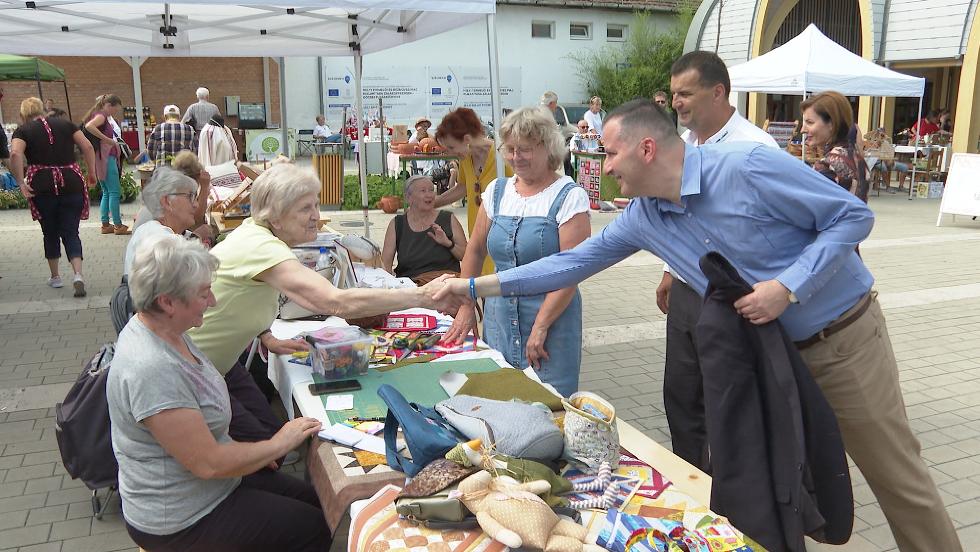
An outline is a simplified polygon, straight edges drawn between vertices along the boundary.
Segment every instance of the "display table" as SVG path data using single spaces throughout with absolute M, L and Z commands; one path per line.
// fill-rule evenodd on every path
M 447 154 L 402 154 L 388 153 L 388 167 L 389 173 L 403 179 L 405 179 L 414 174 L 418 174 L 414 170 L 410 171 L 407 166 L 413 162 L 452 161 L 456 161 L 460 158 L 456 156 Z M 396 166 L 400 168 L 396 174 L 395 171 Z
M 369 497 L 388 484 L 403 485 L 405 476 L 383 464 L 375 465 L 371 455 L 315 438 L 308 451 L 307 462 L 311 480 L 320 498 L 329 527 L 335 532 L 352 502 Z M 710 478 L 651 439 L 627 422 L 617 421 L 622 447 L 640 460 L 651 466 L 671 481 L 677 490 L 688 495 L 703 506 L 710 503 Z M 328 420 L 321 398 L 310 394 L 308 384 L 312 382 L 310 367 L 290 362 L 280 355 L 269 354 L 269 378 L 279 391 L 290 418 L 295 416 L 293 405 L 294 400 L 300 415 Z M 323 322 L 276 322 L 271 330 L 277 338 L 284 339 L 300 331 L 311 331 L 320 327 L 346 325 L 345 321 L 333 317 Z M 482 357 L 494 359 L 500 366 L 508 366 L 501 353 L 491 350 L 447 355 L 439 360 L 458 360 Z M 409 312 L 435 313 L 421 309 L 413 309 Z
M 600 209 L 599 202 L 601 198 L 601 185 L 603 173 L 603 165 L 606 155 L 602 152 L 573 151 L 572 154 L 576 160 L 576 165 L 577 183 L 585 189 L 588 194 L 591 209 L 596 210 Z

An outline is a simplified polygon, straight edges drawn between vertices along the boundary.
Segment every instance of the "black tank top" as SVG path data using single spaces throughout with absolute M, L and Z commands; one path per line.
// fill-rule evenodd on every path
M 407 221 L 406 214 L 395 216 L 397 264 L 395 271 L 396 276 L 412 278 L 427 272 L 438 270 L 444 270 L 448 272 L 460 272 L 460 263 L 452 254 L 451 249 L 439 244 L 426 234 L 428 230 L 416 232 L 411 229 Z M 453 235 L 450 211 L 439 210 L 435 222 L 442 228 L 449 239 L 453 240 Z

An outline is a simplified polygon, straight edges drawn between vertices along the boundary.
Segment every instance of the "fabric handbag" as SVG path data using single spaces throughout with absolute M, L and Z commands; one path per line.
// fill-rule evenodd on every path
M 118 465 L 112 448 L 109 411 L 106 393 L 106 386 L 110 364 L 114 354 L 114 344 L 106 344 L 86 365 L 75 383 L 70 389 L 64 401 L 55 405 L 56 415 L 55 434 L 65 469 L 73 479 L 80 479 L 90 489 L 95 490 L 116 485 L 118 470 Z
M 616 419 L 615 407 L 594 393 L 586 392 L 579 392 L 562 401 L 566 412 L 564 423 L 564 458 L 586 464 L 592 471 L 597 470 L 603 462 L 608 462 L 613 469 L 618 467 L 620 455 L 619 437 L 615 423 Z
M 464 395 L 457 395 L 436 405 L 436 410 L 451 424 L 468 439 L 482 439 L 486 446 L 493 446 L 495 451 L 512 457 L 554 460 L 561 456 L 563 447 L 562 433 L 554 423 L 550 411 L 545 408 L 514 401 L 500 401 Z
M 436 522 L 462 522 L 467 521 L 476 526 L 476 518 L 463 504 L 456 496 L 459 495 L 456 483 L 430 496 L 424 497 L 400 497 L 396 499 L 396 512 L 413 523 Z
M 280 307 L 279 318 L 283 320 L 293 320 L 313 318 L 325 319 L 329 316 L 315 313 L 306 309 L 287 297 L 285 294 L 281 294 L 279 299 Z M 344 274 L 339 257 L 334 252 L 328 253 L 329 262 L 328 266 L 317 269 L 317 273 L 329 281 L 338 289 L 343 289 L 347 287 L 344 280 Z
M 386 403 L 388 410 L 385 422 L 384 435 L 387 462 L 390 467 L 403 472 L 410 477 L 417 475 L 423 468 L 437 458 L 441 458 L 451 449 L 464 439 L 438 412 L 430 408 L 407 402 L 403 395 L 390 385 L 384 384 L 378 388 L 378 394 Z M 411 460 L 398 453 L 397 442 L 397 434 L 400 426 L 404 439 L 411 456 Z

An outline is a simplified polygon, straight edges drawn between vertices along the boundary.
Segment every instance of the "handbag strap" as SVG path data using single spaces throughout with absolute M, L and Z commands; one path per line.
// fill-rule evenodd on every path
M 378 390 L 378 394 L 388 406 L 383 435 L 386 449 L 386 460 L 389 466 L 405 473 L 416 468 L 411 460 L 397 453 L 397 435 L 400 423 L 395 413 L 396 408 L 410 408 L 410 406 L 401 394 L 388 384 L 382 384 Z

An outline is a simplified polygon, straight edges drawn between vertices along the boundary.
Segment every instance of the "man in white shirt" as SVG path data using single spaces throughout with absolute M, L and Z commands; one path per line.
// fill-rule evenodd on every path
M 658 307 L 667 315 L 667 342 L 664 383 L 664 403 L 674 453 L 704 471 L 709 472 L 702 377 L 694 340 L 694 330 L 699 316 L 702 299 L 698 293 L 679 277 L 672 274 L 666 264 L 662 280 L 656 291 Z M 741 116 L 729 102 L 730 80 L 725 63 L 713 52 L 693 51 L 677 59 L 671 69 L 672 106 L 681 125 L 687 128 L 682 137 L 685 143 L 697 146 L 721 142 L 755 142 L 774 147 L 779 147 L 770 135 Z
M 329 126 L 326 124 L 324 115 L 318 115 L 316 118 L 316 125 L 313 130 L 314 140 L 331 143 L 339 143 L 341 140 L 341 135 L 338 133 L 333 133 Z

